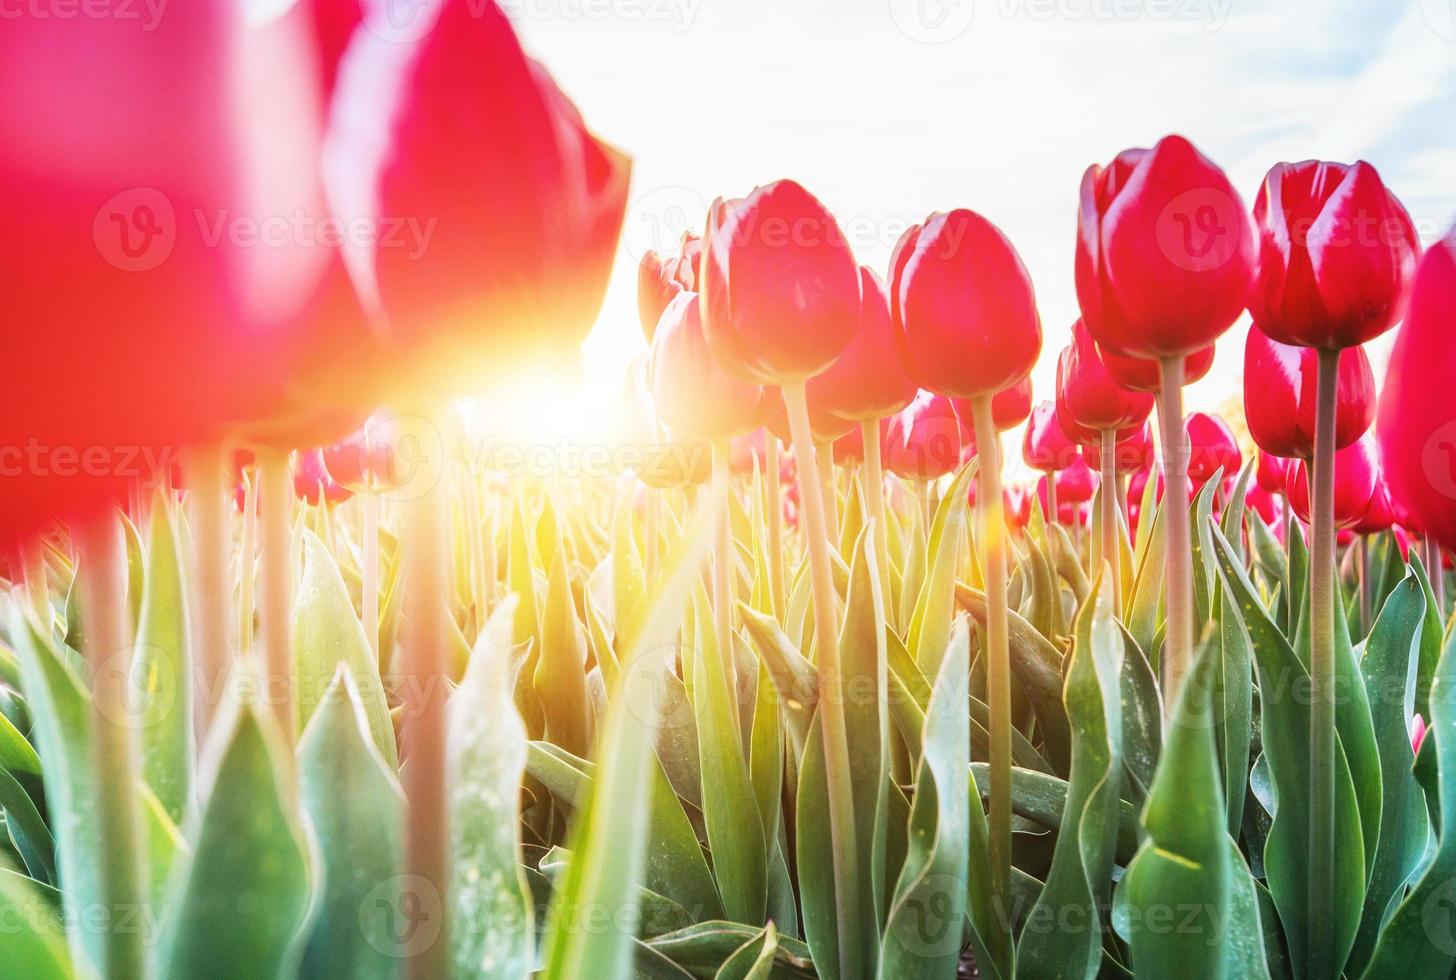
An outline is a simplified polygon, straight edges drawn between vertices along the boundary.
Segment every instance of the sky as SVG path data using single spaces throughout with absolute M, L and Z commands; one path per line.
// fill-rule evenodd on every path
M 634 157 L 634 174 L 623 238 L 604 308 L 586 344 L 582 388 L 553 392 L 562 426 L 600 418 L 630 359 L 645 350 L 635 307 L 636 268 L 643 251 L 672 249 L 684 228 L 700 230 L 708 202 L 784 177 L 799 180 L 835 213 L 861 261 L 883 273 L 902 229 L 933 211 L 967 206 L 994 221 L 1016 246 L 1031 274 L 1044 321 L 1044 352 L 1033 377 L 1037 398 L 1050 396 L 1055 357 L 1078 314 L 1072 278 L 1078 185 L 1086 166 L 1178 131 L 1227 170 L 1249 207 L 1273 162 L 1311 158 L 1370 161 L 1408 207 L 1424 242 L 1441 237 L 1456 215 L 1456 0 L 660 0 L 503 0 L 529 52 L 545 63 L 597 133 Z M 1210 376 L 1187 391 L 1189 409 L 1220 407 L 1239 383 L 1246 321 L 1226 333 Z M 1380 378 L 1389 336 L 1371 351 Z

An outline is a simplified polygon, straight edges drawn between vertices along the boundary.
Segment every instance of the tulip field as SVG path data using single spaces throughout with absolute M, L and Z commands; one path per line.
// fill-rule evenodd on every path
M 213 0 L 179 0 L 145 32 L 108 19 L 19 16 L 0 23 L 1 358 L 7 406 L 0 414 L 0 980 L 341 978 L 619 980 L 1180 978 L 1426 980 L 1456 976 L 1456 660 L 1450 556 L 1456 548 L 1456 230 L 1427 243 L 1376 162 L 1275 161 L 1250 199 L 1198 145 L 1176 132 L 1085 165 L 1080 185 L 1041 189 L 1068 201 L 1065 269 L 1081 316 L 1047 335 L 1028 263 L 970 193 L 908 226 L 885 264 L 857 253 L 833 210 L 795 178 L 723 189 L 680 239 L 633 257 L 641 339 L 604 419 L 600 464 L 547 472 L 475 451 L 517 385 L 577 357 L 602 308 L 632 198 L 634 162 L 587 121 L 492 0 L 433 0 L 408 24 L 358 0 L 292 0 L 263 12 Z M 1204 378 L 1231 379 L 1219 412 L 1185 404 L 1185 388 Z M 241 241 L 241 214 L 266 246 Z

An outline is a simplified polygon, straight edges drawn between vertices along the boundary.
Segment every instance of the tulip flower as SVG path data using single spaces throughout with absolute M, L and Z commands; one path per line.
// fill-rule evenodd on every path
M 949 399 L 922 390 L 905 409 L 890 418 L 884 437 L 886 468 L 900 478 L 923 483 L 935 480 L 954 472 L 961 460 L 961 426 Z
M 1266 334 L 1284 344 L 1325 349 L 1342 349 L 1365 343 L 1389 329 L 1402 316 L 1419 252 L 1418 239 L 1409 215 L 1372 166 L 1362 161 L 1349 165 L 1311 160 L 1293 164 L 1277 163 L 1266 176 L 1253 208 L 1260 233 L 1257 282 L 1248 302 L 1251 314 Z
M 1255 475 L 1256 484 L 1267 492 L 1275 494 L 1282 494 L 1287 478 L 1288 463 L 1285 459 L 1260 450 L 1257 455 Z
M 674 256 L 662 256 L 650 249 L 645 253 L 639 267 L 638 290 L 637 296 L 639 316 L 644 336 L 650 346 L 659 319 L 669 303 L 681 292 L 696 292 L 702 249 L 701 238 L 685 232 L 678 254 Z
M 1194 487 L 1202 487 L 1221 467 L 1225 478 L 1236 474 L 1242 469 L 1242 454 L 1232 432 L 1221 417 L 1209 413 L 1197 412 L 1188 416 L 1186 426 L 1190 449 L 1188 476 Z
M 1011 701 L 1006 602 L 1007 583 L 999 449 L 991 402 L 993 397 L 1025 379 L 1041 350 L 1041 326 L 1030 278 L 1015 249 L 995 225 L 969 209 L 934 214 L 902 235 L 891 257 L 890 310 L 903 365 L 916 384 L 942 395 L 971 399 L 980 456 L 978 493 L 987 596 L 986 653 L 990 726 L 991 802 L 989 855 L 993 905 L 1003 911 L 1009 908 Z M 995 950 L 992 955 L 1009 967 L 1010 950 Z
M 1079 319 L 1072 326 L 1072 339 L 1058 363 L 1058 402 L 1060 407 L 1065 407 L 1070 418 L 1083 427 L 1105 433 L 1137 426 L 1144 422 L 1152 412 L 1153 398 L 1145 392 L 1136 392 L 1123 387 L 1109 371 L 1083 321 Z
M 403 217 L 431 216 L 429 238 L 408 249 L 382 235 L 350 252 L 350 269 L 389 343 L 393 373 L 406 388 L 405 399 L 434 401 L 532 363 L 552 367 L 574 359 L 602 301 L 625 211 L 629 162 L 587 130 L 580 115 L 541 66 L 526 58 L 507 18 L 497 6 L 447 2 L 418 13 L 425 21 L 406 35 L 370 28 L 355 32 L 333 102 L 324 166 L 331 197 L 343 217 L 383 227 Z
M 991 405 L 994 427 L 999 432 L 1004 432 L 1014 428 L 1026 421 L 1030 414 L 1032 405 L 1032 382 L 1029 374 L 1020 381 L 999 392 L 992 398 Z
M 1382 472 L 1377 474 L 1374 488 L 1367 506 L 1353 529 L 1359 535 L 1377 534 L 1390 529 L 1395 524 L 1395 515 L 1387 482 Z
M 1245 415 L 1251 437 L 1264 452 L 1278 457 L 1310 459 L 1314 453 L 1317 352 L 1310 347 L 1295 347 L 1277 342 L 1254 324 L 1246 339 L 1244 365 L 1244 397 Z M 1353 443 L 1368 430 L 1374 418 L 1376 404 L 1374 378 L 1364 349 L 1358 346 L 1341 350 L 1336 395 L 1335 422 L 1335 448 L 1340 450 Z
M 1363 438 L 1336 454 L 1334 462 L 1334 518 L 1337 528 L 1354 528 L 1365 514 L 1376 488 L 1379 465 L 1374 440 L 1370 438 Z M 1288 472 L 1286 491 L 1292 510 L 1303 522 L 1310 523 L 1311 517 L 1308 478 L 1308 464 L 1301 462 L 1291 466 Z
M 1030 415 L 1023 439 L 1023 460 L 1029 468 L 1045 472 L 1055 472 L 1070 466 L 1078 454 L 1078 447 L 1067 435 L 1058 419 L 1057 407 L 1054 401 L 1044 400 L 1036 405 Z
M 763 388 L 745 382 L 724 369 L 707 344 L 702 327 L 699 295 L 685 292 L 674 299 L 664 312 L 653 340 L 650 380 L 655 406 L 664 425 L 688 439 L 713 441 L 742 435 L 761 425 L 764 417 Z
M 860 269 L 834 218 L 814 196 L 791 179 L 756 188 L 744 200 L 712 209 L 703 245 L 700 281 L 705 337 L 724 367 L 745 381 L 783 386 L 801 383 L 827 369 L 853 340 L 862 320 Z
M 1255 247 L 1251 223 L 1240 198 L 1225 174 L 1181 136 L 1171 135 L 1150 150 L 1125 150 L 1106 167 L 1090 166 L 1082 180 L 1075 268 L 1078 303 L 1088 330 L 1101 348 L 1116 354 L 1160 360 L 1163 383 L 1159 410 L 1165 469 L 1175 500 L 1183 496 L 1185 472 L 1181 389 L 1186 355 L 1211 345 L 1237 318 L 1245 306 L 1254 271 Z M 1166 710 L 1174 704 L 1194 643 L 1191 540 L 1186 513 L 1179 507 L 1168 509 L 1166 587 L 1168 604 Z
M 299 452 L 293 475 L 294 491 L 299 498 L 312 505 L 323 503 L 340 503 L 353 495 L 352 491 L 334 480 L 327 469 L 321 448 Z
M 1410 742 L 1413 755 L 1418 755 L 1429 730 L 1421 714 L 1417 713 L 1412 716 L 1409 723 Z
M 1448 549 L 1456 548 L 1456 426 L 1451 422 L 1456 419 L 1456 349 L 1451 343 L 1453 312 L 1456 308 L 1456 227 L 1425 254 L 1416 277 L 1407 314 L 1397 333 L 1382 391 L 1377 426 L 1385 475 L 1397 514 L 1405 513 L 1400 523 L 1416 527 Z
M 1130 390 L 1157 393 L 1162 391 L 1161 367 L 1158 361 L 1118 354 L 1109 349 L 1099 345 L 1098 349 L 1100 356 L 1108 371 L 1121 386 Z M 1203 378 L 1210 371 L 1215 355 L 1215 347 L 1211 344 L 1184 357 L 1184 385 L 1189 385 Z
M 1261 485 L 1256 484 L 1248 489 L 1245 498 L 1245 505 L 1257 513 L 1266 525 L 1273 527 L 1281 520 L 1280 505 L 1279 500 L 1275 494 Z

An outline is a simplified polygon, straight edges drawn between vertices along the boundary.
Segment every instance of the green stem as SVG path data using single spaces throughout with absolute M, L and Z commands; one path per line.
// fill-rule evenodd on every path
M 186 459 L 193 546 L 193 584 L 191 615 L 193 635 L 196 700 L 196 728 L 200 745 L 211 725 L 231 667 L 228 566 L 229 546 L 226 529 L 226 453 L 216 444 L 193 450 Z
M 774 614 L 779 617 L 785 615 L 784 568 L 782 522 L 782 496 L 780 478 L 779 445 L 777 438 L 765 430 L 764 472 L 766 501 L 765 514 L 768 523 L 769 573 L 770 597 Z
M 1010 921 L 1012 707 L 1007 602 L 1006 528 L 1003 510 L 999 453 L 986 450 L 998 443 L 989 394 L 974 399 L 972 407 L 980 458 L 978 470 L 978 508 L 981 519 L 979 544 L 985 560 L 985 580 L 987 600 L 986 656 L 989 709 L 989 751 L 990 771 L 989 856 L 992 906 L 1005 921 Z M 1010 968 L 1010 950 L 995 950 L 995 954 L 1004 971 Z
M 861 944 L 850 924 L 856 921 L 855 866 L 858 859 L 850 764 L 844 714 L 844 698 L 838 629 L 838 597 L 834 585 L 823 493 L 815 458 L 803 382 L 782 387 L 798 469 L 813 593 L 817 663 L 820 681 L 819 719 L 824 746 L 826 783 L 839 933 L 840 976 L 860 976 L 869 968 L 858 961 Z
M 110 513 L 79 529 L 79 545 L 83 558 L 81 578 L 86 617 L 85 630 L 86 659 L 92 678 L 93 763 L 96 776 L 96 825 L 105 830 L 107 844 L 100 856 L 100 877 L 107 922 L 118 923 L 106 933 L 105 962 L 97 965 L 102 976 L 127 980 L 145 976 L 142 933 L 120 925 L 134 920 L 144 901 L 146 866 L 140 859 L 142 840 L 135 776 L 134 719 L 127 694 L 133 647 L 126 596 L 126 568 L 119 527 Z
M 1312 543 L 1310 557 L 1311 608 L 1310 613 L 1312 696 L 1310 723 L 1310 809 L 1308 878 L 1309 927 L 1308 976 L 1336 976 L 1341 966 L 1333 961 L 1335 785 L 1336 761 L 1335 680 L 1334 646 L 1335 636 L 1335 562 L 1334 489 L 1335 421 L 1339 350 L 1319 350 L 1318 359 L 1315 444 L 1311 483 L 1312 511 Z
M 1188 448 L 1184 426 L 1182 400 L 1184 365 L 1181 355 L 1161 359 L 1162 394 L 1159 412 L 1165 483 L 1162 513 L 1166 521 L 1166 559 L 1165 572 L 1166 606 L 1164 720 L 1169 722 L 1182 684 L 1190 665 L 1194 639 L 1191 536 L 1188 509 L 1187 476 Z
M 1107 429 L 1101 431 L 1100 477 L 1101 527 L 1102 560 L 1108 563 L 1115 609 L 1121 609 L 1121 587 L 1118 520 L 1117 513 L 1118 501 L 1116 463 L 1116 429 Z
M 887 616 L 891 615 L 892 605 L 889 600 L 889 583 L 888 534 L 885 518 L 885 508 L 882 465 L 879 438 L 879 425 L 877 420 L 860 421 L 864 460 L 861 476 L 870 518 L 874 523 L 875 547 L 881 587 Z
M 439 910 L 441 932 L 434 941 L 411 953 L 406 965 L 410 980 L 435 980 L 449 975 L 448 903 L 449 865 L 448 804 L 446 789 L 446 675 L 448 570 L 450 558 L 448 489 L 441 479 L 434 479 L 408 502 L 405 517 L 406 630 L 401 678 L 405 721 L 403 735 L 406 763 L 401 773 L 407 808 L 405 857 L 406 883 L 419 907 Z M 433 412 L 416 412 L 420 419 L 435 417 Z
M 290 471 L 290 454 L 277 451 L 259 453 L 260 509 L 259 577 L 261 584 L 259 615 L 263 652 L 263 666 L 268 705 L 276 716 L 281 735 L 291 748 L 294 740 L 293 666 L 289 618 L 292 586 L 290 509 L 292 498 Z

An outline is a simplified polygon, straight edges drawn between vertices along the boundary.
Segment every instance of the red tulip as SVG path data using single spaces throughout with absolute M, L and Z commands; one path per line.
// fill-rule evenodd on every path
M 1060 496 L 1062 491 L 1059 485 L 1058 494 L 1056 523 L 1069 527 L 1080 525 L 1085 525 L 1088 512 L 1086 504 L 1064 499 Z M 1048 483 L 1050 475 L 1044 475 L 1038 481 L 1035 494 L 1041 505 L 1043 514 L 1047 513 L 1049 508 Z
M 1083 317 L 1096 342 L 1115 353 L 1150 358 L 1188 354 L 1211 345 L 1242 313 L 1253 277 L 1255 250 L 1252 228 L 1244 204 L 1224 173 L 1181 136 L 1166 136 L 1152 150 L 1124 150 L 1108 167 L 1090 166 L 1082 180 L 1076 256 L 1076 289 Z
M 1456 548 L 1456 383 L 1456 347 L 1452 343 L 1453 312 L 1456 308 L 1456 227 L 1425 254 L 1415 280 L 1408 312 L 1398 331 L 1389 362 L 1379 409 L 1378 430 L 1386 478 L 1400 523 L 1418 527 L 1449 549 Z
M 1318 353 L 1311 347 L 1294 347 L 1273 340 L 1254 324 L 1247 335 L 1244 362 L 1244 395 L 1245 415 L 1251 437 L 1264 452 L 1280 457 L 1307 459 L 1313 457 Z M 1336 403 L 1335 444 L 1339 450 L 1353 443 L 1369 429 L 1377 407 L 1373 374 L 1363 347 L 1346 348 L 1340 355 Z
M 1380 533 L 1391 528 L 1396 520 L 1387 483 L 1382 474 L 1377 473 L 1374 490 L 1364 512 L 1353 528 L 1356 533 L 1364 535 Z
M 936 479 L 954 471 L 961 461 L 961 427 L 949 399 L 922 390 L 908 407 L 890 418 L 885 434 L 884 463 L 888 470 L 903 479 L 923 482 Z
M 1079 504 L 1091 501 L 1098 483 L 1098 476 L 1088 465 L 1082 455 L 1078 454 L 1069 466 L 1055 474 L 1059 502 Z
M 1032 494 L 1025 487 L 1018 485 L 1010 485 L 1003 490 L 1004 510 L 1005 518 L 1009 527 L 1016 529 L 1023 529 L 1028 525 L 1031 516 Z M 976 483 L 972 480 L 971 487 L 975 487 Z
M 1058 421 L 1055 401 L 1045 400 L 1036 405 L 1030 415 L 1023 439 L 1023 460 L 1029 468 L 1045 472 L 1051 472 L 1063 469 L 1072 463 L 1077 454 L 1077 446 L 1067 436 Z
M 1370 165 L 1362 161 L 1350 165 L 1310 160 L 1295 164 L 1279 163 L 1268 172 L 1255 203 L 1254 214 L 1260 233 L 1257 280 L 1248 304 L 1255 321 L 1271 337 L 1286 344 L 1330 349 L 1351 347 L 1368 341 L 1389 329 L 1402 315 L 1419 252 L 1418 240 L 1408 213 Z
M 1130 505 L 1140 503 L 1148 481 L 1156 473 L 1155 500 L 1162 501 L 1164 489 L 1164 480 L 1161 470 L 1151 468 L 1135 472 L 1130 478 L 1127 496 Z
M 1255 475 L 1256 484 L 1267 492 L 1282 495 L 1287 478 L 1288 464 L 1285 459 L 1260 450 L 1257 455 Z
M 1256 484 L 1248 489 L 1245 499 L 1246 506 L 1257 513 L 1266 525 L 1274 526 L 1282 517 L 1282 506 L 1274 493 L 1260 485 Z
M 294 491 L 299 498 L 315 506 L 322 501 L 338 503 L 350 498 L 354 492 L 333 479 L 325 463 L 322 449 L 318 448 L 299 452 L 293 471 Z
M 1188 475 L 1193 488 L 1201 487 L 1221 466 L 1225 477 L 1236 475 L 1242 467 L 1242 455 L 1235 438 L 1228 426 L 1219 416 L 1195 411 L 1187 417 L 1186 428 L 1190 450 Z
M 1364 438 L 1334 454 L 1334 519 L 1337 528 L 1349 528 L 1357 524 L 1365 513 L 1374 493 L 1379 467 L 1374 441 L 1370 438 Z M 1307 464 L 1301 461 L 1289 467 L 1286 489 L 1291 508 L 1302 521 L 1309 523 L 1310 515 Z
M 829 368 L 811 379 L 807 385 L 807 397 L 811 406 L 817 401 L 826 410 L 845 419 L 856 421 L 881 419 L 902 411 L 916 395 L 917 387 L 905 374 L 898 361 L 885 287 L 877 275 L 866 266 L 860 269 L 862 305 L 858 328 L 849 344 Z
M 864 463 L 864 452 L 863 431 L 858 425 L 834 442 L 832 448 L 832 461 L 840 465 L 858 465 Z M 888 419 L 882 419 L 879 424 L 879 431 L 882 437 L 888 425 Z
M 1156 393 L 1162 390 L 1161 368 L 1157 361 L 1117 354 L 1107 348 L 1099 346 L 1098 351 L 1108 371 L 1120 385 L 1131 390 Z M 1215 354 L 1215 347 L 1210 345 L 1188 355 L 1184 360 L 1184 384 L 1189 385 L 1203 378 L 1211 368 Z
M 1072 326 L 1072 340 L 1059 361 L 1057 390 L 1059 409 L 1065 407 L 1071 420 L 1086 428 L 1096 430 L 1123 429 L 1142 424 L 1152 412 L 1153 397 L 1145 392 L 1135 392 L 1121 386 L 1104 365 L 1097 348 L 1081 319 Z
M 1150 426 L 1145 423 L 1140 427 L 1133 428 L 1120 435 L 1114 447 L 1114 465 L 1118 475 L 1128 475 L 1152 467 L 1155 457 Z M 1083 456 L 1089 468 L 1096 473 L 1101 471 L 1101 456 L 1100 445 L 1088 445 L 1083 447 Z
M 413 397 L 440 398 L 519 369 L 524 361 L 554 368 L 575 357 L 602 301 L 625 210 L 630 162 L 588 132 L 579 114 L 542 67 L 526 58 L 507 18 L 496 5 L 449 1 L 412 11 L 420 18 L 407 33 L 374 28 L 355 32 L 334 100 L 326 159 L 330 196 L 346 219 L 392 230 L 411 219 L 428 224 L 350 244 L 350 269 L 378 318 L 391 353 L 390 375 Z
M 760 426 L 763 418 L 763 391 L 759 386 L 748 384 L 727 372 L 710 351 L 702 330 L 699 295 L 685 292 L 673 300 L 663 314 L 654 337 L 650 381 L 659 417 L 668 428 L 686 440 L 730 439 Z
M 1013 246 L 995 226 L 976 213 L 963 209 L 934 215 L 908 230 L 894 248 L 890 289 L 891 313 L 902 364 L 916 384 L 943 395 L 965 398 L 997 394 L 1027 377 L 1041 350 L 1041 327 L 1030 278 Z
M 752 474 L 756 463 L 760 473 L 766 473 L 767 451 L 767 440 L 777 438 L 765 428 L 759 428 L 745 435 L 737 437 L 730 442 L 729 464 L 731 472 L 743 475 Z M 796 479 L 797 471 L 796 461 L 792 453 L 785 451 L 784 447 L 779 447 L 777 454 L 780 482 L 786 485 Z
M 1025 422 L 1030 414 L 1033 395 L 1031 377 L 1028 375 L 1014 385 L 999 392 L 992 399 L 991 407 L 994 427 L 1000 432 L 1005 432 Z
M 782 385 L 803 381 L 827 369 L 852 341 L 861 321 L 860 274 L 854 255 L 832 215 L 816 198 L 795 181 L 782 180 L 756 189 L 746 198 L 729 206 L 715 206 L 710 213 L 701 266 L 704 335 L 724 367 L 743 379 L 758 383 Z
M 650 249 L 645 253 L 639 266 L 637 301 L 640 321 L 645 338 L 650 345 L 658 322 L 662 313 L 677 294 L 684 291 L 695 292 L 702 251 L 701 238 L 685 232 L 678 254 L 662 256 Z
M 397 471 L 395 449 L 387 418 L 376 416 L 342 440 L 322 448 L 322 461 L 330 478 L 351 491 L 397 485 L 402 475 Z

